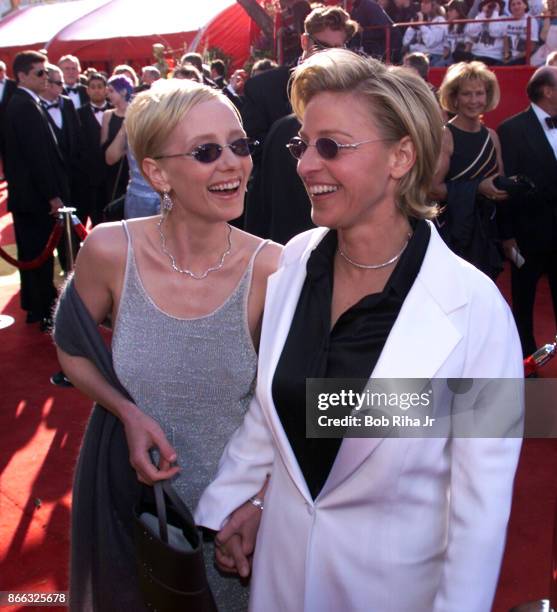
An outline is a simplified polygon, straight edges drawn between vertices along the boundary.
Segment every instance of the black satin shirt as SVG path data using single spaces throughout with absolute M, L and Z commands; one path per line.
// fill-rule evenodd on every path
M 313 251 L 307 263 L 307 274 L 286 341 L 273 378 L 272 393 L 275 407 L 314 500 L 325 484 L 341 443 L 342 439 L 309 439 L 305 437 L 306 419 L 305 409 L 306 391 L 306 378 L 369 378 L 379 358 L 404 301 L 420 270 L 430 238 L 430 228 L 424 220 L 415 224 L 414 233 L 382 292 L 368 295 L 342 314 L 331 330 L 331 308 L 333 288 L 333 267 L 337 244 L 337 233 L 331 229 Z

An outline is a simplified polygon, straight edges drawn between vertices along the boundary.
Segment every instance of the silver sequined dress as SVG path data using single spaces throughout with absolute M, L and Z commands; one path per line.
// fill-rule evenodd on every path
M 146 292 L 138 272 L 128 229 L 124 221 L 123 227 L 129 240 L 124 284 L 112 341 L 114 367 L 119 379 L 139 407 L 159 423 L 176 451 L 182 471 L 173 484 L 192 512 L 202 492 L 215 475 L 219 459 L 228 440 L 241 423 L 253 393 L 257 359 L 247 323 L 247 303 L 255 256 L 264 243 L 255 252 L 237 286 L 224 303 L 209 315 L 192 319 L 177 318 L 162 311 Z M 231 612 L 247 609 L 248 590 L 234 577 L 222 577 L 213 566 L 213 546 L 205 543 L 205 552 L 208 577 L 220 611 Z

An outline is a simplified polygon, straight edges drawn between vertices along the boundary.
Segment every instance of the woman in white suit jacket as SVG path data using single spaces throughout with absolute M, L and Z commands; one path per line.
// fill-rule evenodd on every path
M 490 279 L 456 256 L 445 246 L 429 220 L 437 212 L 425 200 L 438 158 L 442 125 L 436 101 L 421 80 L 403 69 L 388 67 L 340 49 L 317 54 L 297 68 L 292 85 L 292 104 L 303 126 L 290 146 L 311 199 L 313 220 L 319 228 L 295 237 L 284 250 L 279 270 L 269 279 L 260 348 L 257 392 L 244 422 L 228 444 L 215 479 L 202 496 L 196 511 L 197 523 L 218 530 L 233 518 L 220 534 L 221 558 L 231 555 L 239 534 L 247 534 L 250 509 L 261 518 L 254 557 L 250 609 L 256 611 L 489 612 L 501 563 L 519 450 L 523 403 L 521 391 L 499 379 L 522 379 L 521 349 L 510 311 Z M 363 378 L 365 359 L 372 379 L 480 379 L 469 393 L 453 393 L 454 385 L 437 382 L 433 413 L 451 412 L 453 433 L 462 418 L 477 428 L 466 434 L 389 438 L 346 438 L 335 443 L 305 437 L 304 378 L 355 374 Z M 271 476 L 264 500 L 254 498 L 267 474 Z M 322 329 L 317 323 L 326 314 Z

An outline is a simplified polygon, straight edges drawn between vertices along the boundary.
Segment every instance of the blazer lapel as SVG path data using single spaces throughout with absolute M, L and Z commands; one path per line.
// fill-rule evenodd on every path
M 446 315 L 468 302 L 466 297 L 454 279 L 454 264 L 451 270 L 452 255 L 431 223 L 431 238 L 422 267 L 405 301 L 372 374 L 371 379 L 390 379 L 394 385 L 397 379 L 430 379 L 434 377 L 460 340 L 462 336 Z M 384 438 L 344 438 L 332 469 L 319 497 L 325 495 L 344 481 L 376 450 Z
M 312 251 L 328 230 L 314 230 L 311 240 L 300 259 L 283 266 L 269 278 L 266 299 L 266 304 L 261 335 L 262 339 L 259 355 L 257 394 L 272 430 L 279 452 L 292 479 L 307 500 L 312 503 L 312 498 L 296 458 L 274 406 L 272 395 L 272 383 L 277 364 L 283 349 L 306 276 L 306 264 Z

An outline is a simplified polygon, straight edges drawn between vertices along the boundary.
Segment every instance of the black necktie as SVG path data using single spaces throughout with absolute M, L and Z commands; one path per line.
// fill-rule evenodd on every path
M 69 93 L 76 93 L 78 92 L 78 88 L 76 86 L 72 87 L 70 86 L 66 86 L 66 91 Z
M 103 112 L 107 109 L 107 106 L 99 107 L 92 105 L 91 106 L 92 110 L 95 115 L 100 112 L 102 113 Z
M 549 129 L 553 129 L 557 128 L 557 116 L 552 116 L 554 117 L 547 117 L 546 116 L 545 121 Z
M 43 108 L 47 111 L 53 108 L 60 108 L 60 105 L 58 101 L 54 102 L 49 104 L 48 102 L 42 102 Z

